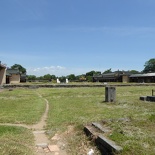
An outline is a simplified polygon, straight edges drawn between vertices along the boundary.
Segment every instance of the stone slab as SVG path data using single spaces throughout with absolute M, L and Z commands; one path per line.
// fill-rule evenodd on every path
M 48 147 L 51 152 L 59 152 L 60 150 L 58 146 L 56 145 L 49 145 Z
M 38 147 L 44 148 L 48 147 L 48 144 L 47 143 L 40 143 L 35 145 Z
M 104 133 L 109 132 L 109 130 L 101 125 L 100 123 L 94 122 L 93 121 L 92 125 L 100 130 Z
M 100 134 L 96 140 L 96 142 L 101 144 L 105 147 L 107 151 L 112 153 L 113 152 L 120 152 L 122 149 L 123 148 L 115 144 L 115 142 L 111 140 L 106 138 L 105 136 L 101 135 Z
M 84 130 L 87 136 L 89 136 L 95 140 L 95 142 L 102 154 L 107 155 L 113 155 L 115 151 L 116 152 L 120 152 L 122 149 L 123 148 L 117 145 L 116 144 L 115 142 L 105 137 L 103 133 L 103 136 L 100 132 L 100 135 L 99 132 L 95 132 L 94 126 L 86 126 L 85 125 Z

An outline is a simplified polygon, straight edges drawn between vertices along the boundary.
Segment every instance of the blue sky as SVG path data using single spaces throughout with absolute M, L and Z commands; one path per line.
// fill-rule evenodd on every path
M 72 74 L 79 75 L 93 70 L 102 72 L 110 68 L 114 71 L 119 69 L 122 70 L 136 70 L 140 71 L 144 69 L 144 65 L 150 58 L 154 58 L 155 50 L 155 0 L 0 0 L 0 60 L 9 67 L 15 64 L 20 64 L 27 69 L 27 74 L 40 76 L 46 74 L 53 74 L 59 76 Z

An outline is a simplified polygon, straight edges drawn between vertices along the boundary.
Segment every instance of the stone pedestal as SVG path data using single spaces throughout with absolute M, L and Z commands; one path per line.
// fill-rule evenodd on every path
M 106 87 L 105 88 L 105 102 L 115 102 L 116 100 L 116 88 L 114 87 L 108 86 Z

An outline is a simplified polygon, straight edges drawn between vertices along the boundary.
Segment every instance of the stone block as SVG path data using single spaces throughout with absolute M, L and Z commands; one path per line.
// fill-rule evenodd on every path
M 116 100 L 116 88 L 114 87 L 108 86 L 106 87 L 105 88 L 105 102 L 115 102 Z
M 147 101 L 154 102 L 155 102 L 155 96 L 147 96 Z
M 147 100 L 147 96 L 141 96 L 139 99 L 143 101 L 146 101 Z
M 60 150 L 58 146 L 56 145 L 49 145 L 48 147 L 51 152 L 59 152 Z
M 104 136 L 101 135 L 100 134 L 96 140 L 96 144 L 97 143 L 101 150 L 103 150 L 103 152 L 109 154 L 113 154 L 115 152 L 120 152 L 122 149 L 123 148 L 115 144 L 115 142 L 108 139 Z

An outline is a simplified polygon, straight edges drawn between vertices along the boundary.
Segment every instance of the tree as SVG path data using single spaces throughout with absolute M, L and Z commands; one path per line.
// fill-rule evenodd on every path
M 35 78 L 38 80 L 44 80 L 44 77 L 42 76 Z
M 144 73 L 155 72 L 155 58 L 153 58 L 149 60 L 145 62 L 144 68 L 145 67 L 143 71 Z
M 86 80 L 89 82 L 93 82 L 93 80 L 92 76 L 86 76 Z
M 76 80 L 76 76 L 73 74 L 71 74 L 66 77 L 71 81 L 75 81 Z
M 57 79 L 55 75 L 51 75 L 51 79 L 54 80 L 56 80 Z
M 130 70 L 129 72 L 132 74 L 136 74 L 141 73 L 139 71 L 135 70 Z
M 60 82 L 66 82 L 66 77 L 64 76 L 60 76 L 62 77 L 59 77 Z
M 91 72 L 87 72 L 86 75 L 87 76 L 93 76 L 95 73 L 95 71 L 89 71 Z
M 36 80 L 36 76 L 34 75 L 29 75 L 27 76 L 28 80 Z
M 104 74 L 108 73 L 112 73 L 111 69 L 112 68 L 108 69 L 103 72 Z
M 15 65 L 11 66 L 11 69 L 18 69 L 20 72 L 24 74 L 25 72 L 26 74 L 26 69 L 22 66 L 19 64 L 13 64 Z
M 78 82 L 82 82 L 86 81 L 86 77 L 85 74 L 81 74 L 83 75 L 77 75 L 76 78 L 77 83 Z
M 47 74 L 43 76 L 45 80 L 51 80 L 51 75 L 49 74 Z

